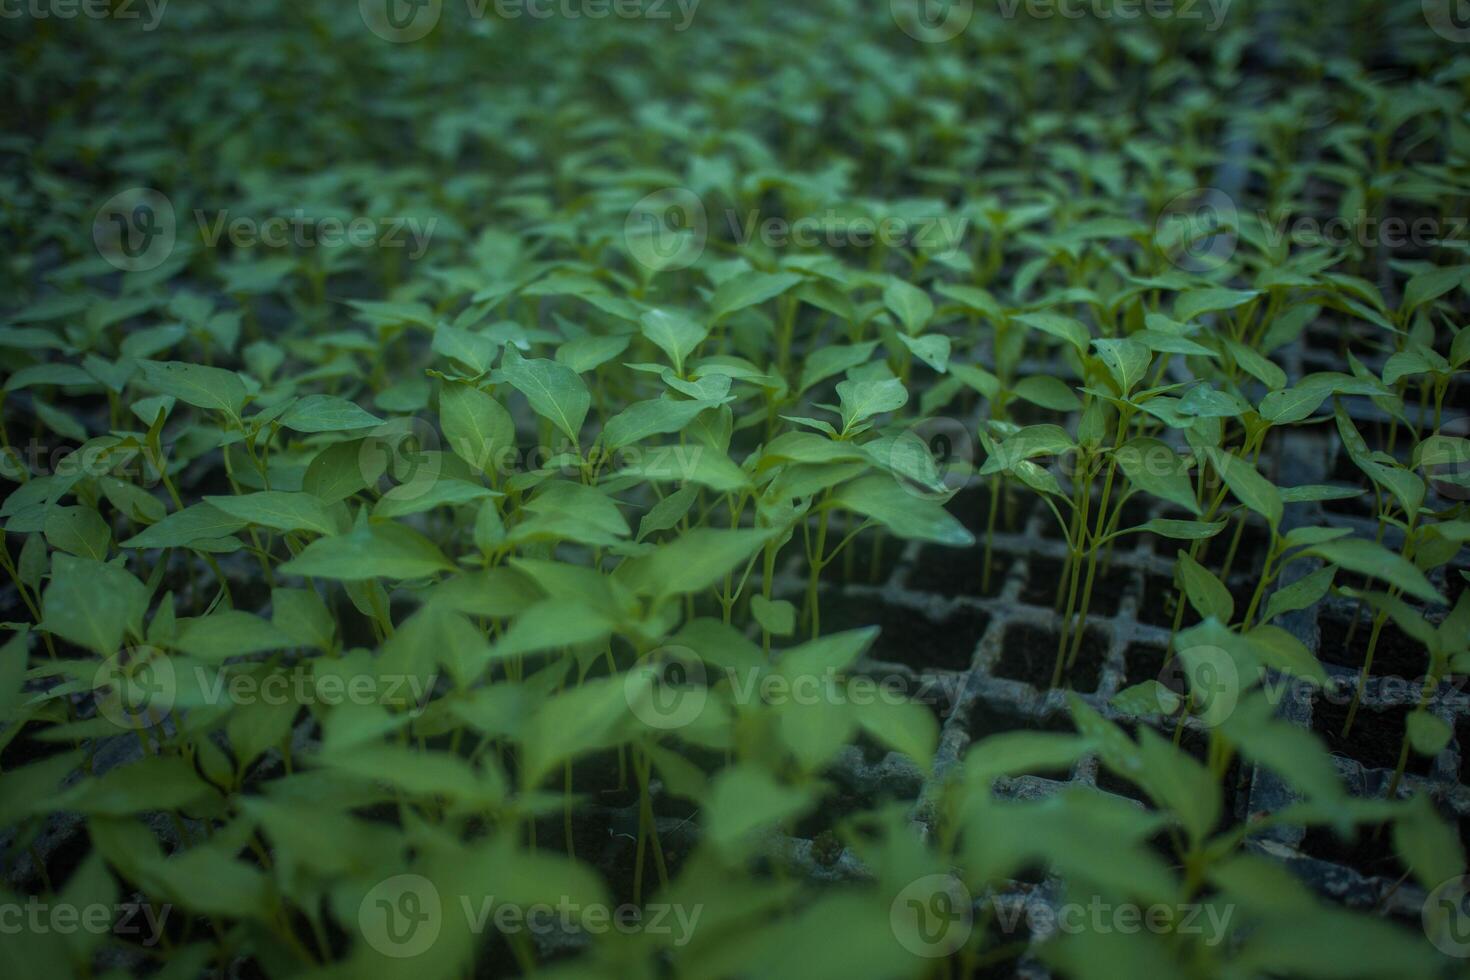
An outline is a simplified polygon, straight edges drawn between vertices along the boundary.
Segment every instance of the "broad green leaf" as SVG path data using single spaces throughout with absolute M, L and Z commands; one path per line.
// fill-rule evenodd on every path
M 839 383 L 836 390 L 841 403 L 844 428 L 849 429 L 855 425 L 877 415 L 898 410 L 907 403 L 909 395 L 902 382 L 895 378 L 873 381 L 859 381 L 847 380 Z
M 1143 379 L 1151 362 L 1151 354 L 1147 346 L 1130 339 L 1103 338 L 1092 341 L 1092 346 L 1097 349 L 1098 355 L 1118 388 L 1120 395 L 1126 398 Z
M 1345 538 L 1315 545 L 1307 549 L 1307 553 L 1313 554 L 1348 571 L 1382 580 L 1419 599 L 1443 604 L 1445 600 L 1429 582 L 1422 572 L 1413 563 L 1373 542 L 1362 538 Z
M 176 361 L 160 362 L 143 360 L 139 362 L 145 383 L 154 390 L 199 408 L 222 412 L 238 418 L 248 397 L 248 390 L 238 374 L 224 369 Z
M 1257 472 L 1250 463 L 1236 456 L 1217 449 L 1209 449 L 1208 455 L 1216 470 L 1238 500 L 1249 509 L 1265 518 L 1273 531 L 1279 526 L 1283 516 L 1284 506 L 1279 490 Z
M 338 530 L 337 522 L 320 500 L 306 492 L 262 491 L 238 496 L 209 496 L 204 499 L 217 510 L 240 521 L 282 531 L 309 531 L 319 534 L 335 534 Z
M 149 596 L 148 587 L 119 565 L 58 553 L 53 556 L 51 578 L 42 597 L 43 629 L 107 658 L 116 653 L 128 633 L 141 637 L 142 623 Z
M 299 555 L 279 567 L 283 574 L 351 581 L 385 578 L 399 580 L 427 577 L 453 568 L 437 546 L 417 532 L 401 524 L 387 522 L 362 524 L 345 535 L 321 538 L 308 545 Z
M 676 400 L 667 396 L 634 403 L 610 419 L 605 426 L 601 436 L 604 450 L 615 451 L 642 441 L 650 436 L 679 432 L 691 424 L 695 417 L 712 405 L 708 401 Z
M 112 531 L 94 508 L 83 506 L 70 507 L 52 507 L 47 510 L 44 531 L 47 542 L 53 547 L 77 556 L 101 561 L 106 559 Z
M 201 542 L 209 542 L 227 538 L 245 527 L 248 522 L 234 517 L 205 502 L 201 502 L 173 514 L 121 543 L 121 547 L 143 549 L 197 546 Z
M 1154 439 L 1139 437 L 1128 441 L 1115 452 L 1114 456 L 1125 475 L 1134 486 L 1164 500 L 1174 503 L 1198 516 L 1201 512 L 1189 474 L 1188 457 L 1182 456 L 1164 443 Z
M 362 409 L 354 402 L 335 396 L 316 394 L 305 397 L 296 402 L 282 414 L 279 421 L 282 426 L 297 432 L 311 433 L 350 431 L 373 427 L 382 424 L 383 420 Z
M 914 496 L 893 477 L 875 474 L 855 480 L 841 488 L 832 498 L 834 505 L 854 511 L 879 523 L 901 538 L 924 540 L 957 547 L 966 547 L 974 543 L 974 536 L 938 503 Z
M 500 369 L 505 380 L 524 395 L 536 413 L 547 419 L 575 445 L 590 406 L 590 395 L 583 379 L 565 365 L 550 360 L 522 358 L 513 346 L 507 346 Z
M 802 281 L 802 276 L 794 273 L 770 274 L 752 270 L 742 273 L 724 281 L 717 288 L 711 301 L 712 316 L 716 322 L 744 309 L 767 301 L 783 294 Z
M 1189 601 L 1202 618 L 1213 617 L 1226 624 L 1230 622 L 1234 612 L 1234 601 L 1229 590 L 1207 569 L 1196 561 L 1186 551 L 1178 551 L 1177 556 L 1179 574 Z
M 440 420 L 445 438 L 453 452 L 480 473 L 496 473 L 503 462 L 502 455 L 515 447 L 515 424 L 508 411 L 489 394 L 471 385 L 447 383 L 440 393 Z
M 682 376 L 686 359 L 708 335 L 709 329 L 679 310 L 655 309 L 644 313 L 640 318 L 640 327 L 645 336 L 668 355 L 676 371 Z
M 910 337 L 919 335 L 932 319 L 934 312 L 934 304 L 925 290 L 897 278 L 890 280 L 884 291 L 883 298 L 885 305 Z

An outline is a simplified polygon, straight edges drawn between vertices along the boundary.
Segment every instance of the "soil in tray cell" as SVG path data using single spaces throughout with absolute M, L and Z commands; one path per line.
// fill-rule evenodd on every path
M 992 598 L 999 594 L 1013 565 L 1017 560 L 1016 556 L 1003 552 L 993 552 L 991 556 L 991 573 L 988 588 L 984 588 L 983 564 L 984 552 L 982 548 L 956 549 L 930 545 L 923 548 L 908 576 L 908 589 L 952 597 L 957 596 Z
M 847 544 L 836 558 L 822 570 L 820 578 L 823 583 L 832 585 L 851 584 L 864 584 L 877 585 L 885 583 L 902 554 L 904 542 L 888 534 L 870 531 L 860 534 Z
M 1308 827 L 1299 850 L 1307 856 L 1352 868 L 1365 876 L 1397 879 L 1403 875 L 1404 870 L 1395 852 L 1391 828 L 1386 825 L 1362 825 L 1346 840 L 1340 839 L 1330 827 Z
M 955 517 L 982 542 L 988 527 L 990 514 L 990 489 L 987 477 L 986 482 L 963 489 L 944 504 L 946 510 Z M 1013 489 L 1002 494 L 996 517 L 995 530 L 1000 532 L 1020 533 L 1037 502 L 1034 495 Z
M 1428 668 L 1428 652 L 1424 646 L 1406 635 L 1394 624 L 1386 622 L 1381 631 L 1375 649 L 1370 674 L 1378 676 L 1394 676 L 1407 679 L 1419 679 L 1426 675 Z M 1325 616 L 1320 620 L 1321 638 L 1318 655 L 1319 660 L 1359 671 L 1365 661 L 1372 630 L 1371 620 L 1360 619 L 1349 643 L 1349 620 Z
M 1140 684 L 1149 680 L 1159 680 L 1164 669 L 1167 653 L 1165 647 L 1149 644 L 1131 644 L 1125 649 L 1126 681 L 1129 686 Z
M 1200 617 L 1180 593 L 1169 575 L 1146 575 L 1143 599 L 1138 608 L 1138 619 L 1146 624 L 1166 629 L 1172 628 L 1178 603 L 1183 603 L 1184 614 L 1179 627 L 1184 628 L 1199 623 Z
M 1406 719 L 1411 709 L 1407 705 L 1380 709 L 1363 704 L 1356 715 L 1352 729 L 1345 739 L 1341 733 L 1349 708 L 1350 698 L 1349 694 L 1329 701 L 1319 695 L 1313 702 L 1312 728 L 1326 740 L 1332 752 L 1355 760 L 1368 768 L 1392 770 L 1396 767 L 1405 730 Z M 1406 772 L 1418 775 L 1427 775 L 1432 771 L 1433 757 L 1419 755 L 1411 750 L 1407 759 Z
M 875 625 L 880 626 L 880 633 L 868 655 L 870 659 L 903 664 L 919 671 L 936 669 L 954 671 L 968 670 L 975 647 L 991 618 L 983 611 L 962 608 L 936 619 L 923 612 L 865 597 L 851 596 L 834 596 L 829 594 L 822 597 L 821 622 L 823 634 Z
M 1032 555 L 1026 582 L 1020 598 L 1028 604 L 1045 608 L 1055 608 L 1056 595 L 1062 581 L 1065 564 L 1062 560 L 1040 555 Z M 1117 615 L 1128 584 L 1128 572 L 1120 567 L 1104 568 L 1100 557 L 1097 572 L 1094 579 L 1089 614 L 1108 617 Z M 1078 585 L 1078 603 L 1080 604 L 1082 587 L 1085 583 L 1086 567 L 1084 563 Z
M 1049 689 L 1054 670 L 1059 637 L 1056 632 L 1025 623 L 1015 623 L 1008 626 L 1003 636 L 1001 657 L 993 672 L 997 676 L 1030 684 L 1040 690 Z M 1088 630 L 1085 634 L 1076 662 L 1068 675 L 1063 677 L 1063 686 L 1085 693 L 1097 690 L 1108 644 L 1105 635 L 1098 631 Z

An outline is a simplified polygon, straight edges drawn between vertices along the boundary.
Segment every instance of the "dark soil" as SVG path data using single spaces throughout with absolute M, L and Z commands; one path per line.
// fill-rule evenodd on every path
M 945 508 L 981 541 L 988 528 L 990 505 L 989 477 L 978 485 L 967 487 L 959 492 L 945 504 Z M 1020 532 L 1037 503 L 1033 494 L 1013 488 L 1003 493 L 996 521 L 996 530 L 1003 532 Z
M 1032 555 L 1026 584 L 1020 596 L 1023 602 L 1045 608 L 1055 608 L 1056 595 L 1063 577 L 1065 563 L 1061 560 L 1039 555 Z M 1117 615 L 1123 595 L 1128 588 L 1128 572 L 1120 568 L 1105 569 L 1100 560 L 1097 573 L 1094 579 L 1089 614 L 1110 617 Z M 1078 604 L 1081 600 L 1082 587 L 1085 583 L 1086 569 L 1084 564 L 1078 586 Z
M 1166 648 L 1149 644 L 1139 644 L 1135 643 L 1127 647 L 1125 651 L 1126 680 L 1128 685 L 1136 685 L 1152 679 L 1158 680 L 1163 671 L 1167 653 Z
M 1405 720 L 1411 709 L 1407 706 L 1390 707 L 1380 710 L 1367 705 L 1360 706 L 1349 737 L 1345 739 L 1340 734 L 1349 709 L 1348 703 L 1336 704 L 1319 697 L 1313 701 L 1312 724 L 1314 730 L 1325 738 L 1332 752 L 1355 760 L 1368 768 L 1392 770 L 1396 768 L 1405 729 Z M 1417 775 L 1427 775 L 1432 771 L 1433 758 L 1419 755 L 1410 750 L 1405 771 Z
M 993 552 L 989 589 L 982 589 L 984 553 L 982 548 L 958 549 L 928 546 L 920 551 L 915 565 L 909 573 L 908 588 L 952 597 L 957 596 L 992 598 L 998 595 L 1003 587 L 1010 569 L 1018 559 L 1014 555 L 1003 552 Z
M 1258 523 L 1248 522 L 1242 532 L 1235 556 L 1229 570 L 1229 576 L 1243 575 L 1254 578 L 1262 567 L 1270 546 L 1269 531 Z M 1237 529 L 1236 521 L 1232 521 L 1226 528 L 1209 540 L 1200 561 L 1219 578 Z
M 1364 825 L 1353 837 L 1346 841 L 1339 838 L 1332 829 L 1320 826 L 1308 828 L 1300 848 L 1303 853 L 1314 858 L 1351 867 L 1366 875 L 1397 879 L 1404 874 L 1404 869 L 1395 854 L 1391 831 L 1387 825 L 1369 826 Z
M 935 669 L 961 671 L 969 669 L 974 650 L 990 619 L 984 611 L 969 609 L 957 609 L 941 619 L 934 619 L 922 612 L 866 598 L 827 594 L 821 600 L 823 635 L 876 624 L 882 631 L 868 654 L 870 659 L 903 664 L 920 671 Z
M 1058 635 L 1054 630 L 1048 630 L 1024 623 L 1013 623 L 1007 629 L 1002 640 L 1002 655 L 993 672 L 997 676 L 1028 683 L 1040 690 L 1049 689 L 1055 665 Z M 1098 631 L 1087 630 L 1077 660 L 1068 676 L 1063 677 L 1063 685 L 1082 692 L 1095 692 L 1099 683 L 1102 663 L 1106 655 L 1108 645 L 1105 636 Z
M 1394 676 L 1407 679 L 1423 678 L 1428 672 L 1428 651 L 1419 643 L 1406 635 L 1393 623 L 1386 622 L 1379 635 L 1370 672 L 1371 676 Z M 1319 660 L 1359 671 L 1365 661 L 1372 630 L 1371 621 L 1365 618 L 1359 620 L 1357 629 L 1348 643 L 1349 620 L 1325 616 L 1320 619 L 1321 639 L 1318 654 Z
M 888 534 L 880 534 L 874 531 L 867 531 L 859 535 L 846 545 L 836 559 L 822 569 L 820 580 L 825 584 L 838 585 L 848 583 L 877 585 L 887 581 L 894 566 L 900 559 L 904 542 Z M 829 548 L 836 544 L 829 539 Z M 874 555 L 875 545 L 877 549 L 876 561 Z
M 1176 611 L 1176 601 L 1184 603 L 1184 615 L 1180 623 L 1182 629 L 1200 622 L 1200 618 L 1175 586 L 1171 577 L 1162 575 L 1146 575 L 1143 599 L 1138 608 L 1138 619 L 1146 624 L 1166 629 L 1172 628 Z

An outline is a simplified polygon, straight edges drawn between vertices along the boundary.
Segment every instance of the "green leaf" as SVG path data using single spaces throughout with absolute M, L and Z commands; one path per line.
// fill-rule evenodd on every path
M 1438 717 L 1421 708 L 1410 713 L 1406 720 L 1406 735 L 1414 751 L 1421 755 L 1436 756 L 1448 745 L 1453 733 L 1449 725 Z
M 445 438 L 453 452 L 477 471 L 488 474 L 496 472 L 501 465 L 503 453 L 515 447 L 515 424 L 508 411 L 489 394 L 469 384 L 447 383 L 440 393 L 440 420 Z
M 247 388 L 237 373 L 219 368 L 176 361 L 162 362 L 144 360 L 138 362 L 146 384 L 157 391 L 199 408 L 222 412 L 238 418 L 248 397 Z
M 604 450 L 615 451 L 642 441 L 650 436 L 678 432 L 689 426 L 698 415 L 712 405 L 708 401 L 676 400 L 667 396 L 633 403 L 606 423 L 601 436 Z
M 1284 388 L 1287 382 L 1287 376 L 1281 368 L 1251 348 L 1227 337 L 1224 342 L 1232 357 L 1239 367 L 1266 385 L 1268 389 L 1275 391 Z
M 1091 339 L 1086 327 L 1075 319 L 1051 312 L 1038 312 L 1019 315 L 1012 318 L 1015 322 L 1066 341 L 1080 354 L 1086 354 Z
M 628 560 L 618 570 L 618 579 L 638 593 L 659 598 L 699 592 L 722 580 L 727 573 L 736 572 L 775 533 L 775 529 L 740 529 L 730 530 L 695 528 L 671 542 L 661 545 L 648 555 Z
M 259 617 L 247 612 L 236 610 L 225 610 L 205 617 L 180 621 L 179 631 L 174 647 L 203 661 L 218 663 L 228 658 L 295 647 L 294 639 Z
M 1262 621 L 1267 622 L 1282 614 L 1308 608 L 1316 604 L 1326 595 L 1332 584 L 1336 571 L 1335 567 L 1328 565 L 1272 593 L 1268 601 Z
M 763 770 L 749 764 L 741 764 L 725 770 L 712 782 L 704 810 L 707 816 L 706 835 L 711 844 L 720 850 L 731 854 L 736 853 L 760 831 L 773 829 L 778 825 L 793 819 L 813 806 L 817 800 L 812 790 L 781 785 Z
M 362 581 L 375 578 L 386 578 L 398 580 L 426 577 L 454 569 L 436 545 L 417 532 L 403 525 L 389 522 L 362 524 L 346 535 L 320 538 L 307 546 L 299 555 L 279 567 L 283 574 L 348 581 Z
M 505 380 L 524 395 L 536 413 L 547 419 L 575 445 L 579 444 L 579 434 L 590 406 L 590 395 L 583 379 L 563 364 L 543 359 L 523 359 L 513 346 L 506 346 L 501 368 Z
M 1060 379 L 1047 375 L 1037 375 L 1023 379 L 1015 384 L 1012 392 L 1018 397 L 1029 402 L 1054 411 L 1065 412 L 1075 411 L 1081 407 L 1081 401 L 1071 387 Z
M 858 724 L 874 739 L 894 750 L 908 756 L 925 772 L 931 771 L 940 733 L 938 721 L 926 706 L 911 702 L 896 702 L 879 697 L 870 704 L 856 706 Z
M 1373 542 L 1363 538 L 1345 538 L 1311 546 L 1306 553 L 1314 554 L 1348 571 L 1379 579 L 1397 587 L 1407 594 L 1425 601 L 1445 604 L 1445 600 L 1429 582 L 1422 572 L 1413 563 Z
M 119 565 L 58 553 L 53 556 L 51 579 L 43 595 L 43 629 L 108 658 L 117 652 L 127 634 L 142 636 L 142 621 L 149 598 L 148 587 Z
M 897 410 L 906 404 L 909 397 L 908 392 L 901 381 L 895 378 L 873 381 L 859 381 L 847 380 L 839 383 L 836 388 L 841 403 L 844 428 L 847 429 L 876 415 Z
M 1249 462 L 1218 449 L 1210 448 L 1207 453 L 1216 470 L 1238 500 L 1249 509 L 1265 518 L 1273 532 L 1278 528 L 1283 517 L 1284 505 L 1280 493 L 1276 487 L 1259 474 Z
M 765 631 L 777 636 L 789 636 L 795 631 L 796 608 L 791 602 L 784 600 L 771 600 L 760 594 L 751 596 L 751 612 L 756 621 Z
M 943 373 L 947 370 L 951 351 L 951 340 L 946 336 L 935 334 L 916 337 L 901 333 L 898 338 L 915 356 L 938 372 Z
M 336 396 L 313 394 L 298 400 L 282 414 L 279 421 L 282 426 L 297 432 L 306 433 L 349 431 L 373 427 L 382 424 L 383 420 L 367 412 L 351 401 Z
M 803 393 L 819 382 L 868 362 L 877 346 L 878 341 L 870 341 L 862 344 L 821 346 L 814 350 L 804 359 L 798 393 Z
M 934 314 L 934 305 L 927 293 L 922 289 L 902 280 L 894 278 L 889 281 L 884 291 L 883 298 L 885 305 L 909 336 L 917 336 L 928 324 Z
M 233 497 L 225 496 L 209 496 L 204 499 L 217 510 L 240 521 L 282 531 L 309 531 L 319 534 L 335 534 L 338 530 L 337 522 L 320 500 L 306 492 L 262 491 Z
M 1195 515 L 1202 513 L 1189 474 L 1189 459 L 1181 455 L 1159 440 L 1140 437 L 1128 441 L 1115 452 L 1114 456 L 1130 483 L 1156 497 L 1174 503 Z
M 84 506 L 66 507 L 55 506 L 47 509 L 44 528 L 45 540 L 53 547 L 79 557 L 100 560 L 106 559 L 112 531 L 94 508 Z
M 1138 530 L 1153 533 L 1167 538 L 1179 540 L 1200 540 L 1213 537 L 1226 527 L 1226 521 L 1208 523 L 1154 518 L 1139 526 Z
M 975 542 L 974 536 L 938 503 L 914 496 L 891 476 L 875 474 L 855 480 L 839 489 L 832 499 L 833 504 L 853 511 L 878 522 L 899 537 L 933 542 L 958 547 L 968 547 Z
M 1178 570 L 1187 596 L 1191 604 L 1203 618 L 1213 617 L 1226 624 L 1230 622 L 1234 612 L 1234 601 L 1228 589 L 1207 569 L 1196 561 L 1186 551 L 1178 551 Z
M 224 539 L 245 527 L 248 522 L 225 513 L 208 503 L 201 502 L 173 514 L 121 543 L 121 547 L 142 549 L 188 547 Z
M 803 276 L 793 273 L 770 274 L 752 270 L 737 275 L 719 284 L 711 301 L 713 321 L 717 322 L 741 310 L 760 304 L 783 294 L 802 281 Z
M 1092 341 L 1092 346 L 1097 349 L 1099 358 L 1103 363 L 1119 390 L 1120 395 L 1126 398 L 1143 379 L 1151 362 L 1151 353 L 1145 345 L 1130 339 L 1103 338 Z
M 697 322 L 682 312 L 663 309 L 646 311 L 640 318 L 640 327 L 645 336 L 668 355 L 677 373 L 683 375 L 686 358 L 704 341 L 709 332 L 709 328 Z

